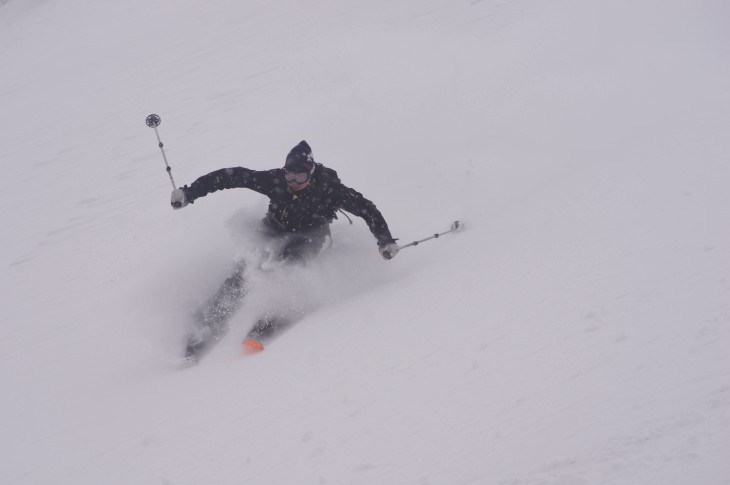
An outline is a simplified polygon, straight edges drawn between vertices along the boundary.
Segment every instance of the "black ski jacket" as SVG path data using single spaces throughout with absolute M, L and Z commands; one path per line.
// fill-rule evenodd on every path
M 210 193 L 223 189 L 238 188 L 247 188 L 268 196 L 270 200 L 267 216 L 282 232 L 295 233 L 327 232 L 330 223 L 336 218 L 336 212 L 342 209 L 364 219 L 380 246 L 394 241 L 385 220 L 380 212 L 373 203 L 358 192 L 342 184 L 335 171 L 317 163 L 309 185 L 303 190 L 296 192 L 290 190 L 284 178 L 284 169 L 256 171 L 241 167 L 221 169 L 200 177 L 189 186 L 183 187 L 187 201 L 191 202 Z

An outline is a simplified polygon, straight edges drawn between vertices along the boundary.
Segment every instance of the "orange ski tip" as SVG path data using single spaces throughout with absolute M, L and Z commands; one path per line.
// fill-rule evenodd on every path
M 262 344 L 256 340 L 251 339 L 243 340 L 244 353 L 251 353 L 258 352 L 264 350 L 264 348 Z

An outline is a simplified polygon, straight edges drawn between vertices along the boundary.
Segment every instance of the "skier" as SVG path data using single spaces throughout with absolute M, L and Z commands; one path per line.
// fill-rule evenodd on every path
M 241 167 L 221 169 L 200 177 L 188 186 L 173 190 L 170 203 L 174 209 L 179 209 L 215 191 L 233 188 L 247 188 L 268 196 L 270 200 L 267 213 L 259 229 L 266 239 L 276 243 L 276 253 L 272 255 L 274 260 L 293 263 L 303 263 L 318 255 L 330 233 L 329 226 L 339 210 L 344 210 L 364 219 L 375 238 L 382 258 L 389 260 L 398 254 L 399 248 L 392 236 L 385 220 L 374 204 L 358 192 L 342 184 L 335 171 L 315 162 L 310 147 L 304 140 L 288 153 L 283 168 L 261 171 L 256 171 Z M 227 323 L 245 294 L 244 275 L 246 264 L 242 261 L 208 304 L 197 313 L 198 331 L 191 335 L 186 351 L 186 358 L 198 357 L 212 340 L 220 340 L 227 330 Z M 263 348 L 262 342 L 278 327 L 284 326 L 287 322 L 276 322 L 277 318 L 264 317 L 254 326 L 245 343 L 252 347 Z

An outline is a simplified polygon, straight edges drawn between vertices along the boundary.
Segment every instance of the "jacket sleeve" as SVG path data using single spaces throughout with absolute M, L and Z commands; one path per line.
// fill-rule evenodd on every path
M 227 168 L 221 169 L 200 177 L 191 184 L 183 187 L 186 199 L 191 203 L 195 200 L 216 191 L 225 189 L 236 188 L 247 188 L 266 195 L 270 194 L 273 189 L 275 175 L 270 171 L 256 171 L 241 167 Z
M 379 246 L 394 242 L 385 219 L 375 205 L 375 204 L 366 198 L 360 193 L 348 187 L 341 185 L 340 200 L 340 205 L 342 209 L 364 219 L 370 230 L 377 240 Z

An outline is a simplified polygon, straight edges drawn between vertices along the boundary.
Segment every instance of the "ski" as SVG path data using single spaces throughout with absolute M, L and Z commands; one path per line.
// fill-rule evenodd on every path
M 263 343 L 258 340 L 252 338 L 248 338 L 243 340 L 242 344 L 243 348 L 242 351 L 244 355 L 250 355 L 258 353 L 264 350 Z
M 267 345 L 285 329 L 291 325 L 292 320 L 288 318 L 267 316 L 260 319 L 257 322 L 248 333 L 242 342 L 243 352 L 246 355 L 254 354 L 263 351 Z

